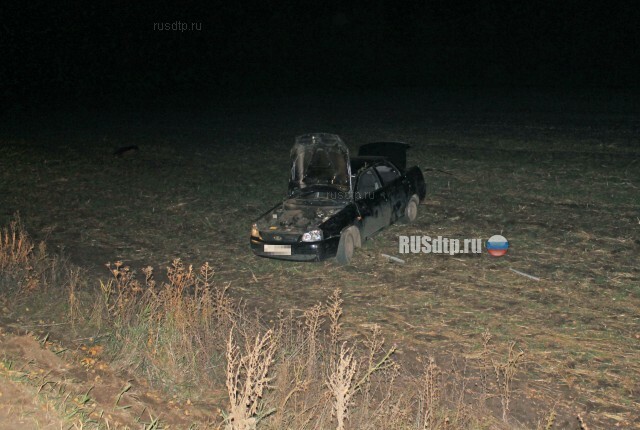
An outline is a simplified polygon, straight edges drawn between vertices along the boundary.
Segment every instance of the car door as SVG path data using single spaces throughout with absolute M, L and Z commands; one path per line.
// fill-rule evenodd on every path
M 391 208 L 387 192 L 383 186 L 380 178 L 373 167 L 365 170 L 359 174 L 356 182 L 355 195 L 355 199 L 361 218 L 361 234 L 365 237 L 369 237 L 381 229 L 389 225 L 391 217 Z
M 388 198 L 390 207 L 391 215 L 389 223 L 394 222 L 398 219 L 403 216 L 406 205 L 408 201 L 406 186 L 402 181 L 402 177 L 398 170 L 391 163 L 383 162 L 375 166 L 376 171 L 382 180 L 382 184 Z

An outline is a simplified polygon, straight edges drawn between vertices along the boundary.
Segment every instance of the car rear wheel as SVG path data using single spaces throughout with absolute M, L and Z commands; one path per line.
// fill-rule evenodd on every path
M 360 244 L 359 237 L 360 239 L 359 231 L 356 227 L 352 226 L 342 232 L 339 243 L 337 252 L 336 257 L 337 262 L 342 265 L 348 265 L 352 259 L 355 248 Z
M 400 220 L 404 223 L 410 223 L 416 220 L 417 215 L 419 199 L 416 195 L 413 195 L 407 204 L 403 218 Z

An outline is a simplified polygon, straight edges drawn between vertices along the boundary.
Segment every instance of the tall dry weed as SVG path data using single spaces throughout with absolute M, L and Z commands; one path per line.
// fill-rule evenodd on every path
M 268 330 L 264 335 L 256 337 L 252 345 L 247 345 L 244 352 L 241 351 L 234 338 L 232 329 L 229 335 L 227 346 L 227 370 L 226 385 L 230 403 L 230 411 L 225 416 L 226 430 L 255 430 L 257 425 L 262 419 L 271 414 L 274 410 L 267 410 L 262 403 L 263 393 L 272 379 L 268 374 L 271 365 L 272 365 L 277 346 L 272 330 Z
M 436 428 L 436 414 L 439 409 L 439 405 L 441 392 L 440 369 L 431 356 L 428 364 L 425 368 L 423 376 L 423 390 L 421 394 L 422 396 L 423 413 L 422 419 L 423 423 L 422 428 L 424 430 L 432 430 Z
M 26 232 L 22 224 L 18 215 L 16 215 L 15 219 L 11 221 L 8 227 L 3 228 L 0 232 L 0 271 L 14 271 L 22 268 L 30 263 L 33 256 L 33 251 L 35 247 L 34 243 Z
M 510 409 L 511 395 L 512 394 L 511 389 L 512 382 L 521 360 L 524 355 L 524 351 L 515 352 L 515 341 L 509 344 L 507 359 L 506 361 L 502 363 L 495 361 L 493 363 L 495 373 L 502 407 L 502 418 L 506 423 Z
M 167 281 L 158 283 L 154 278 L 153 267 L 147 267 L 141 271 L 145 278 L 140 282 L 135 272 L 121 262 L 107 264 L 112 276 L 107 282 L 101 281 L 102 300 L 98 306 L 102 310 L 93 313 L 96 323 L 103 324 L 105 320 L 111 321 L 115 329 L 116 344 L 122 346 L 115 352 L 123 364 L 140 370 L 153 381 L 166 381 L 181 387 L 193 387 L 202 386 L 202 381 L 220 380 L 223 376 L 215 372 L 224 356 L 224 349 L 228 330 L 235 322 L 236 311 L 226 294 L 227 288 L 218 288 L 213 285 L 214 269 L 206 262 L 197 271 L 176 258 L 167 270 Z
M 36 244 L 26 231 L 18 214 L 16 214 L 13 221 L 0 230 L 0 290 L 5 292 L 32 293 L 51 286 L 63 287 L 67 282 L 68 268 L 69 264 L 58 256 L 50 257 L 47 253 L 46 244 L 42 242 Z
M 333 397 L 333 413 L 337 421 L 337 430 L 344 430 L 345 426 L 345 422 L 348 417 L 349 408 L 355 391 L 354 377 L 358 370 L 358 363 L 354 356 L 354 352 L 343 343 L 340 349 L 338 358 L 335 363 L 335 367 L 331 369 L 331 372 L 328 378 L 327 385 Z

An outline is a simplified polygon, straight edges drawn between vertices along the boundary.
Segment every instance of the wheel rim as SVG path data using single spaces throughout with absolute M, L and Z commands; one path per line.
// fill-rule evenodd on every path
M 349 260 L 352 256 L 354 251 L 354 240 L 352 235 L 350 234 L 349 233 L 345 239 L 345 255 Z
M 415 201 L 411 201 L 408 208 L 408 219 L 412 221 L 416 218 L 417 214 L 417 207 L 415 203 Z

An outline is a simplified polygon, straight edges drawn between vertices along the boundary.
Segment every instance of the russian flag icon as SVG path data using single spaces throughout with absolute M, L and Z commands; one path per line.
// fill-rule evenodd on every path
M 493 256 L 497 257 L 502 256 L 506 254 L 509 247 L 509 243 L 505 237 L 500 235 L 494 235 L 487 241 L 486 245 L 488 253 Z

